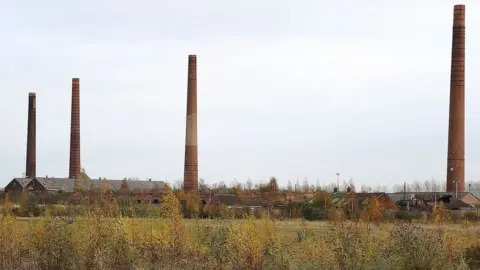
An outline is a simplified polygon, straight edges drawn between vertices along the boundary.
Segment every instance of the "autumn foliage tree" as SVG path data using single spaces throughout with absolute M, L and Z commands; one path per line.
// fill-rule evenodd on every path
M 269 182 L 268 189 L 269 187 L 269 192 L 272 194 L 276 194 L 278 191 L 279 190 L 277 181 L 275 177 L 271 177 Z
M 313 205 L 316 207 L 323 209 L 328 209 L 331 205 L 332 201 L 332 197 L 330 193 L 326 191 L 317 191 L 313 200 Z
M 196 191 L 192 191 L 185 193 L 185 203 L 184 216 L 193 218 L 197 218 L 199 215 L 202 209 L 201 208 L 200 196 L 199 195 Z
M 5 196 L 3 200 L 0 208 L 2 215 L 6 215 L 4 216 L 10 215 L 13 208 L 13 205 L 10 196 L 9 192 L 5 193 Z
M 241 186 L 242 185 L 238 184 L 233 188 L 233 194 L 238 197 L 241 198 L 243 197 L 242 188 L 241 190 Z
M 447 221 L 449 221 L 449 216 L 446 208 L 444 204 L 440 201 L 437 206 L 434 207 L 432 213 L 432 215 L 436 224 L 442 225 Z
M 182 215 L 181 206 L 179 201 L 177 197 L 171 189 L 165 189 L 165 192 L 163 196 L 163 201 L 161 209 L 162 217 L 168 220 L 168 228 L 171 233 L 170 237 L 169 242 L 171 249 L 174 253 L 179 253 L 186 244 L 186 231 L 184 221 Z
M 377 199 L 372 199 L 368 201 L 363 217 L 364 220 L 378 223 L 382 218 L 383 208 L 382 203 Z

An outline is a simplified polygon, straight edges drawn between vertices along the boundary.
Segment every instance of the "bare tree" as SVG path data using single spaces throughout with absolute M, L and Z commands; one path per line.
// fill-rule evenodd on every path
M 303 190 L 303 192 L 308 193 L 309 191 L 309 183 L 307 178 L 306 176 L 303 182 L 302 192 Z
M 333 189 L 337 187 L 337 184 L 333 182 L 326 185 L 323 185 L 321 188 L 321 190 L 325 191 L 332 192 L 335 190 Z
M 246 183 L 246 189 L 247 189 L 249 193 L 251 193 L 253 186 L 253 184 L 250 178 L 249 177 Z
M 378 185 L 374 188 L 374 192 L 388 192 L 389 190 L 389 188 L 385 185 Z
M 431 189 L 431 191 L 434 192 L 440 192 L 441 190 L 441 186 L 433 177 L 431 180 L 431 185 L 430 183 Z
M 432 190 L 431 184 L 430 180 L 425 180 L 424 183 L 424 191 L 429 192 L 433 191 Z
M 205 182 L 203 178 L 200 178 L 199 183 L 199 192 L 202 194 L 207 194 L 209 190 L 209 187 Z
M 441 191 L 446 191 L 446 183 L 445 182 L 440 185 L 441 189 Z
M 292 192 L 293 190 L 293 188 L 290 180 L 289 179 L 287 188 L 288 192 Z
M 395 184 L 393 187 L 393 192 L 403 192 L 404 190 L 404 186 L 402 185 Z
M 221 189 L 226 189 L 227 187 L 227 186 L 224 181 L 220 181 L 218 184 L 218 188 Z
M 174 185 L 173 186 L 175 190 L 181 190 L 183 189 L 183 185 L 184 181 L 180 180 L 178 180 L 178 179 L 174 181 Z
M 364 193 L 372 192 L 372 188 L 370 186 L 366 185 L 362 185 L 361 188 L 361 192 Z
M 413 183 L 413 191 L 416 192 L 421 192 L 422 190 L 420 182 L 417 180 L 416 179 Z

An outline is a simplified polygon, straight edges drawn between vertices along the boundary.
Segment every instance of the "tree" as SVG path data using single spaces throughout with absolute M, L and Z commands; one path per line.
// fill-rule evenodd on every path
M 238 197 L 241 198 L 243 196 L 241 186 L 242 185 L 238 184 L 233 188 L 233 194 Z
M 316 213 L 314 210 L 313 205 L 307 202 L 303 203 L 305 204 L 302 204 L 301 210 L 303 218 L 310 221 L 316 219 L 317 217 Z
M 28 193 L 25 191 L 23 191 L 18 201 L 19 206 L 18 210 L 18 214 L 23 217 L 24 217 L 28 216 L 29 212 L 28 205 Z
M 169 184 L 167 183 L 165 183 L 164 188 L 164 193 L 166 193 L 168 191 L 173 192 L 173 191 Z
M 202 194 L 207 194 L 209 192 L 209 188 L 207 184 L 205 182 L 203 178 L 200 178 L 199 183 L 199 193 Z
M 309 191 L 309 183 L 307 178 L 305 177 L 304 181 L 303 182 L 303 186 L 302 190 L 304 193 L 308 193 Z
M 350 191 L 355 192 L 356 192 L 356 187 L 354 183 L 352 178 L 350 178 L 347 186 L 350 190 Z
M 253 185 L 251 180 L 249 177 L 246 183 L 246 187 L 249 193 L 251 193 Z
M 274 194 L 278 192 L 278 185 L 277 181 L 275 177 L 271 177 L 270 179 L 269 186 L 269 192 L 272 194 Z
M 170 244 L 173 251 L 174 255 L 178 253 L 186 244 L 186 234 L 184 221 L 182 217 L 181 207 L 179 201 L 171 189 L 167 189 L 163 197 L 163 202 L 161 208 L 161 213 L 163 217 L 169 221 L 169 228 L 171 235 Z
M 431 180 L 431 191 L 434 192 L 440 192 L 440 188 L 441 189 L 439 184 L 433 177 Z
M 199 214 L 201 211 L 201 204 L 200 197 L 198 193 L 194 191 L 190 191 L 185 194 L 186 207 L 185 212 L 185 216 L 193 218 L 197 218 Z
M 345 215 L 344 211 L 340 208 L 335 207 L 331 207 L 328 211 L 328 220 L 330 220 L 335 222 L 337 221 L 341 221 L 345 219 Z
M 264 192 L 265 194 L 268 193 L 270 191 L 269 186 L 265 184 L 260 184 L 257 189 L 259 192 L 263 194 Z
M 422 190 L 420 183 L 418 180 L 415 180 L 413 184 L 413 188 L 414 192 L 421 192 Z
M 183 187 L 184 181 L 180 180 L 175 180 L 173 185 L 173 189 L 178 190 L 183 190 Z
M 85 168 L 81 168 L 79 178 L 77 179 L 75 179 L 75 192 L 85 192 L 88 186 L 89 187 L 91 184 L 91 179 L 86 172 Z
M 373 191 L 376 192 L 388 192 L 388 187 L 384 185 L 377 185 Z
M 332 200 L 332 196 L 329 192 L 325 191 L 317 191 L 313 200 L 313 205 L 323 210 L 324 210 L 330 207 L 331 205 Z
M 368 202 L 363 216 L 364 220 L 378 223 L 381 220 L 382 216 L 383 209 L 382 205 L 380 201 L 376 199 L 370 199 Z
M 425 180 L 424 183 L 426 193 L 427 192 L 431 192 L 432 190 L 431 184 L 429 180 Z
M 372 188 L 370 186 L 366 185 L 362 185 L 361 188 L 361 192 L 363 193 L 367 193 L 372 191 Z
M 13 206 L 10 195 L 7 191 L 3 200 L 0 209 L 3 215 L 10 215 L 13 208 Z
M 433 208 L 432 215 L 434 219 L 437 224 L 442 225 L 447 221 L 449 220 L 449 216 L 446 208 L 442 201 L 441 201 Z

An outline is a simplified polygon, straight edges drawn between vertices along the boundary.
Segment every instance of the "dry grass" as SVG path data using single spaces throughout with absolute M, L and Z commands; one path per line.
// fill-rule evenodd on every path
M 480 250 L 479 238 L 480 226 L 471 224 L 467 229 L 464 225 L 417 225 L 410 223 L 388 223 L 377 225 L 361 222 L 336 222 L 273 221 L 267 218 L 257 219 L 252 217 L 242 220 L 175 220 L 171 217 L 159 218 L 127 218 L 92 215 L 76 219 L 73 223 L 48 217 L 29 220 L 17 220 L 13 217 L 3 215 L 0 219 L 0 257 L 1 269 L 276 269 L 470 269 L 476 269 L 472 258 L 467 258 L 467 249 L 474 244 Z
M 89 206 L 87 211 L 73 220 L 53 218 L 47 213 L 44 217 L 19 220 L 3 211 L 0 215 L 0 269 L 480 269 L 480 225 L 467 223 L 451 225 L 445 223 L 433 224 L 417 224 L 408 222 L 390 223 L 377 223 L 342 221 L 331 222 L 277 221 L 267 217 L 257 218 L 252 216 L 239 220 L 215 220 L 183 219 L 180 209 L 180 205 L 173 193 L 165 194 L 163 207 L 149 210 L 152 218 L 121 217 L 117 207 L 108 197 Z

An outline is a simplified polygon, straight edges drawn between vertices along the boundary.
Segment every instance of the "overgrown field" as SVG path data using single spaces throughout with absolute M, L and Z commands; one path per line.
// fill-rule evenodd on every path
M 480 269 L 480 226 L 476 223 L 449 224 L 446 218 L 423 224 L 408 222 L 370 222 L 338 220 L 325 222 L 291 221 L 278 221 L 265 216 L 261 218 L 250 216 L 240 220 L 230 219 L 184 219 L 179 200 L 170 192 L 164 196 L 162 206 L 152 210 L 158 212 L 155 218 L 122 217 L 111 200 L 104 200 L 88 207 L 88 211 L 80 216 L 59 218 L 50 216 L 48 210 L 43 217 L 19 220 L 10 213 L 8 203 L 4 204 L 0 216 L 0 269 Z
M 0 221 L 0 269 L 7 269 L 479 269 L 480 225 L 418 225 L 411 223 L 377 224 L 345 221 L 341 222 L 276 221 L 266 218 L 257 219 L 252 217 L 241 220 L 185 220 L 179 216 L 171 216 L 160 219 L 112 218 L 99 215 L 94 215 L 72 220 L 45 217 L 21 222 L 12 216 L 1 216 Z

